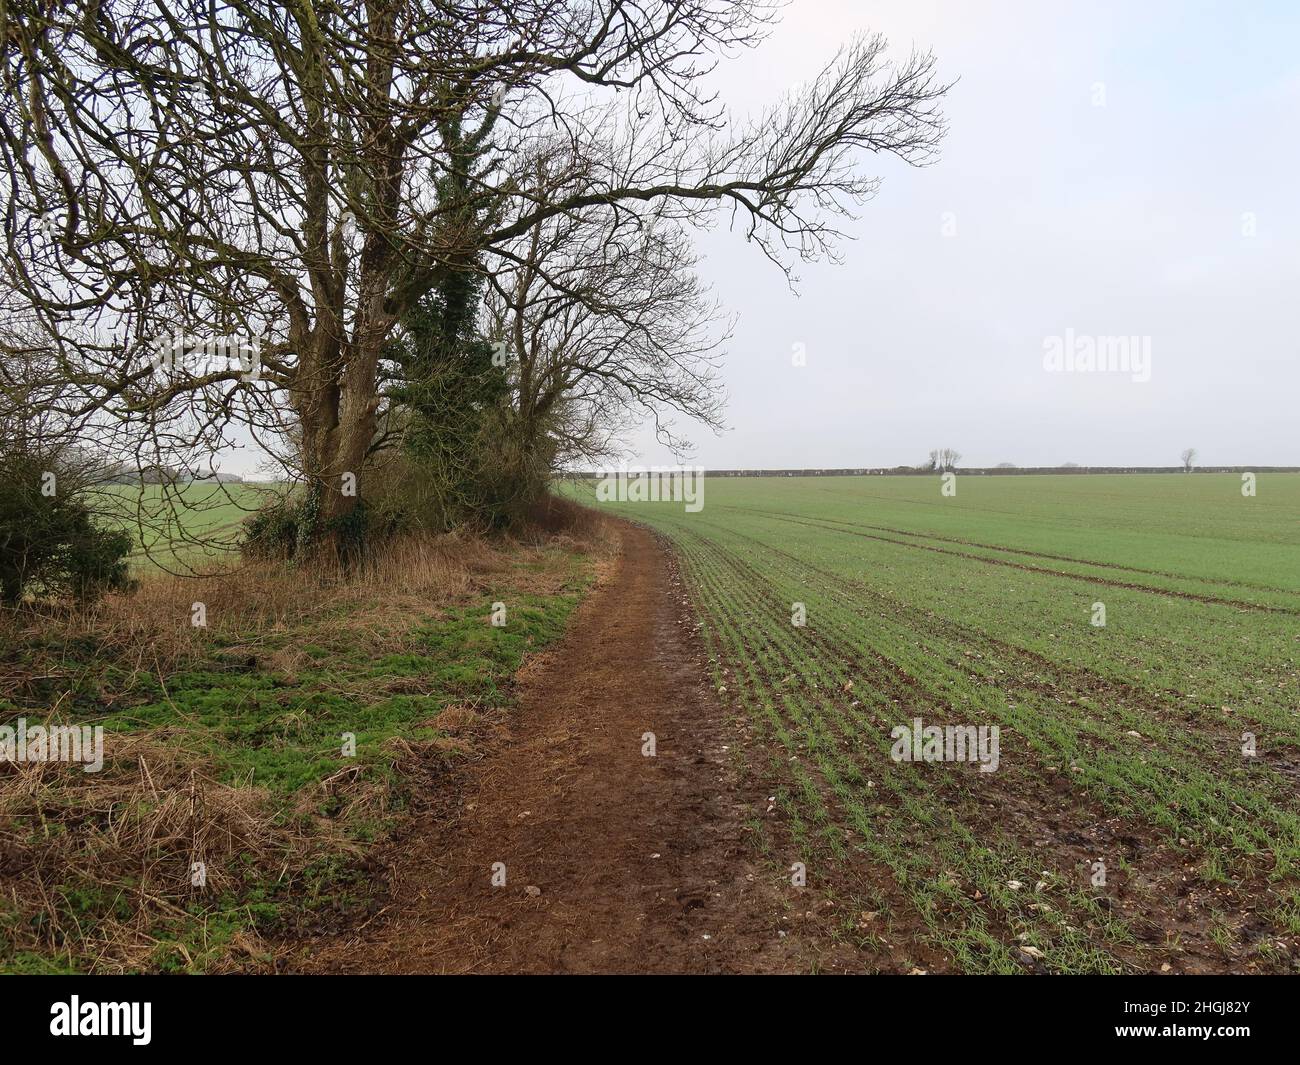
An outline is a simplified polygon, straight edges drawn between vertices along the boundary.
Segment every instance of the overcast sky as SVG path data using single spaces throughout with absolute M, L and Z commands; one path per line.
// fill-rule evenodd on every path
M 851 31 L 883 31 L 895 52 L 933 49 L 945 79 L 959 79 L 944 108 L 951 128 L 938 163 L 921 171 L 881 158 L 863 162 L 885 181 L 850 229 L 841 265 L 801 266 L 797 296 L 755 248 L 722 230 L 701 236 L 705 276 L 739 322 L 724 365 L 730 430 L 721 436 L 695 429 L 696 460 L 707 468 L 915 464 L 933 447 L 955 446 L 966 464 L 1175 464 L 1183 447 L 1195 446 L 1205 464 L 1300 464 L 1300 5 L 1292 3 L 1069 3 L 1038 0 L 793 0 L 781 24 L 761 48 L 723 65 L 717 86 L 739 112 L 756 109 L 814 74 Z M 1054 337 L 1079 343 L 1111 336 L 1148 338 L 1149 381 L 1121 372 L 1048 372 L 1043 358 Z M 644 431 L 632 438 L 636 460 L 672 461 Z M 803 345 L 807 365 L 793 366 L 795 345 Z

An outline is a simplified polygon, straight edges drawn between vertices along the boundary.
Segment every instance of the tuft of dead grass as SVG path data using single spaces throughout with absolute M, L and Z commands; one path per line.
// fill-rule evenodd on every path
M 588 552 L 608 549 L 617 537 L 608 516 L 593 508 L 584 506 L 571 499 L 555 494 L 549 494 L 531 508 L 525 519 L 524 535 L 553 539 L 564 545 Z
M 96 971 L 120 972 L 156 966 L 164 942 L 185 957 L 196 948 L 186 945 L 184 929 L 191 922 L 193 908 L 225 893 L 238 892 L 251 880 L 270 882 L 301 866 L 321 847 L 345 850 L 351 845 L 324 823 L 285 823 L 261 788 L 221 784 L 183 743 L 175 728 L 138 734 L 106 733 L 104 767 L 99 773 L 85 773 L 80 766 L 49 762 L 0 762 L 0 886 L 14 947 L 77 966 L 73 959 L 97 959 Z

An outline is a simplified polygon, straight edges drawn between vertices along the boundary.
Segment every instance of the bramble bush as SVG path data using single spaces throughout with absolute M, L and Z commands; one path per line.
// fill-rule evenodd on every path
M 13 606 L 28 598 L 71 598 L 83 604 L 94 601 L 109 591 L 128 591 L 131 587 L 127 558 L 133 545 L 130 535 L 123 531 L 102 528 L 95 522 L 79 478 L 56 459 L 29 452 L 0 453 L 0 601 Z

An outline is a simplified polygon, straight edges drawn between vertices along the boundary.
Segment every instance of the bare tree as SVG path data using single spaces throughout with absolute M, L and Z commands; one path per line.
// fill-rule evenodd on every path
M 807 86 L 749 124 L 732 122 L 700 80 L 721 56 L 760 41 L 775 17 L 766 0 L 520 0 L 496 6 L 472 0 L 345 0 L 322 6 L 299 0 L 111 0 L 78 6 L 21 0 L 0 6 L 0 147 L 10 179 L 5 212 L 6 280 L 35 315 L 73 417 L 142 451 L 143 463 L 174 451 L 184 467 L 223 447 L 253 441 L 304 474 L 316 525 L 351 510 L 347 473 L 360 476 L 383 436 L 382 352 L 402 317 L 450 273 L 477 269 L 483 253 L 505 248 L 551 219 L 603 211 L 609 218 L 661 201 L 668 216 L 694 224 L 726 209 L 764 253 L 782 265 L 833 253 L 836 220 L 875 193 L 879 182 L 857 170 L 860 154 L 885 152 L 919 165 L 931 159 L 944 129 L 937 105 L 945 91 L 927 54 L 889 63 L 880 37 L 855 39 Z M 519 158 L 542 136 L 566 138 L 582 166 L 558 198 L 536 199 L 503 162 Z
M 923 468 L 934 471 L 944 471 L 955 470 L 962 456 L 959 452 L 951 448 L 943 448 L 941 449 L 932 449 L 929 454 L 927 465 Z
M 674 216 L 670 200 L 656 200 L 634 211 L 610 212 L 595 208 L 548 216 L 496 252 L 490 274 L 489 327 L 511 359 L 511 409 L 507 429 L 526 451 L 542 448 L 552 463 L 597 462 L 613 456 L 631 420 L 650 418 L 660 440 L 681 455 L 690 447 L 672 420 L 678 414 L 708 428 L 721 428 L 721 396 L 715 362 L 730 326 L 693 271 L 698 259 L 682 220 Z M 559 142 L 530 161 L 521 182 L 533 202 L 547 203 L 567 197 L 573 184 L 585 180 L 584 167 L 573 160 L 568 146 Z
M 1196 449 L 1190 447 L 1183 450 L 1180 457 L 1183 466 L 1184 472 L 1190 473 L 1197 457 L 1197 453 Z

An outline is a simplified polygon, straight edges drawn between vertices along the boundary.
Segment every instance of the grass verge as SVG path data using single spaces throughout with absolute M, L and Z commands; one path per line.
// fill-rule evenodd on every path
M 527 654 L 558 638 L 610 543 L 598 523 L 521 542 L 448 537 L 408 540 L 349 578 L 271 566 L 243 567 L 201 581 L 151 575 L 137 594 L 76 614 L 13 613 L 0 618 L 0 724 L 101 726 L 104 730 L 103 770 L 54 761 L 0 761 L 0 972 L 214 972 L 275 967 L 269 939 L 345 919 L 365 908 L 373 879 L 372 845 L 398 828 L 412 797 L 469 757 L 512 701 L 512 679 Z M 504 626 L 493 625 L 494 604 L 504 604 Z M 199 603 L 205 626 L 193 625 Z

